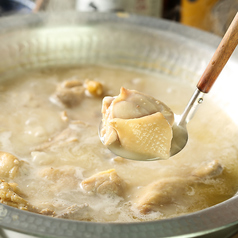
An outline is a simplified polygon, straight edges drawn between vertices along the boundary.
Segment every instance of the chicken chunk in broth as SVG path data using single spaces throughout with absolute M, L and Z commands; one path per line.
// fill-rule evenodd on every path
M 148 116 L 155 115 L 165 120 L 169 131 L 173 122 L 173 112 L 180 114 L 194 90 L 190 86 L 164 75 L 148 75 L 144 73 L 121 69 L 97 66 L 83 66 L 78 68 L 48 69 L 32 72 L 1 82 L 0 106 L 1 110 L 0 119 L 0 202 L 16 208 L 49 216 L 65 219 L 100 222 L 129 222 L 154 220 L 177 216 L 200 210 L 226 200 L 236 194 L 238 187 L 238 150 L 236 142 L 238 138 L 238 130 L 229 117 L 208 98 L 192 121 L 188 125 L 190 139 L 186 147 L 182 152 L 167 160 L 159 161 L 134 161 L 115 156 L 102 144 L 98 136 L 98 126 L 101 120 L 102 98 L 108 96 L 104 101 L 104 110 L 110 109 L 104 119 L 113 117 L 114 122 L 109 125 L 118 130 L 115 136 L 107 137 L 108 141 L 112 141 L 123 135 L 124 123 L 130 123 L 132 127 Z M 129 108 L 126 112 L 132 113 L 129 109 L 134 102 L 130 96 L 135 93 L 139 98 L 149 94 L 150 110 L 141 109 L 133 112 L 134 121 L 130 121 L 131 115 L 125 114 L 124 106 Z M 117 95 L 120 90 L 123 97 L 127 99 L 126 104 L 121 100 L 116 100 L 112 95 Z M 161 101 L 166 102 L 170 109 L 153 99 L 159 95 Z M 132 140 L 122 141 L 133 149 Z M 117 114 L 111 114 L 117 106 Z M 144 145 L 137 144 L 143 150 Z M 216 118 L 215 123 L 211 118 Z
M 207 178 L 211 178 L 219 176 L 222 173 L 223 169 L 221 165 L 218 161 L 215 160 L 207 164 L 200 167 L 191 173 L 188 178 L 183 178 L 180 176 L 174 176 L 167 178 L 163 178 L 150 184 L 143 189 L 142 194 L 139 194 L 138 199 L 136 203 L 137 208 L 144 214 L 148 213 L 152 211 L 159 211 L 163 210 L 163 207 L 168 207 L 174 204 L 184 203 L 185 201 L 189 199 L 189 187 L 195 186 L 195 184 L 203 182 Z

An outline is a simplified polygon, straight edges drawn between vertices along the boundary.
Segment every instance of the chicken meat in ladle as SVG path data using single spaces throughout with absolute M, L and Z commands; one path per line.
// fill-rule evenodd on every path
M 134 90 L 128 90 L 122 87 L 120 93 L 117 97 L 105 97 L 103 101 L 102 111 L 103 115 L 103 124 L 100 132 L 103 143 L 111 149 L 116 154 L 122 155 L 131 159 L 136 158 L 140 160 L 144 160 L 156 158 L 166 159 L 170 157 L 170 150 L 173 133 L 172 128 L 174 121 L 174 115 L 171 109 L 163 103 L 150 96 Z

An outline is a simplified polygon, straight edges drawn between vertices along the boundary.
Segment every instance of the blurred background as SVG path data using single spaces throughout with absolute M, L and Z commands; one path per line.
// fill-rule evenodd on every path
M 137 14 L 166 19 L 174 21 L 210 32 L 211 32 L 222 37 L 238 9 L 238 0 L 0 0 L 0 16 L 20 13 L 23 14 L 29 14 L 41 11 L 54 11 L 69 10 L 93 12 L 95 11 L 106 12 L 120 12 Z

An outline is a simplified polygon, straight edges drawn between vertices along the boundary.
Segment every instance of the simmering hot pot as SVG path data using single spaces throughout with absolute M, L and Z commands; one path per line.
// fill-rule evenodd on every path
M 195 85 L 210 59 L 219 42 L 220 38 L 210 34 L 174 23 L 162 20 L 125 14 L 75 13 L 70 12 L 57 14 L 37 14 L 8 17 L 0 19 L 0 80 L 6 80 L 7 78 L 31 69 L 44 68 L 50 66 L 73 66 L 91 64 L 100 64 L 113 65 L 138 70 L 174 76 L 179 80 L 185 81 L 189 84 Z M 212 207 L 188 215 L 156 221 L 132 223 L 101 223 L 74 221 L 49 217 L 19 210 L 0 203 L 0 224 L 2 237 L 29 237 L 28 235 L 36 237 L 79 237 L 83 238 L 90 237 L 112 237 L 116 238 L 135 237 L 141 238 L 148 237 L 230 237 L 238 228 L 238 198 L 234 196 L 228 200 Z M 236 92 L 238 67 L 237 68 L 238 53 L 235 52 L 209 96 L 214 97 L 221 106 L 226 104 L 226 112 L 238 126 L 238 114 L 237 110 L 238 96 Z

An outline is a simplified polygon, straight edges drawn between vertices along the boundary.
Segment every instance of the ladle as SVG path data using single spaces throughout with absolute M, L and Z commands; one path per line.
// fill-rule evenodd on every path
M 173 127 L 173 138 L 171 143 L 170 156 L 171 157 L 181 151 L 185 146 L 188 140 L 188 134 L 186 126 L 188 122 L 192 119 L 199 105 L 203 102 L 203 98 L 205 94 L 209 92 L 214 83 L 238 44 L 238 12 L 234 18 L 225 34 L 220 43 L 214 54 L 206 68 L 197 85 L 196 89 L 186 107 L 182 115 L 175 115 L 175 121 Z M 139 160 L 157 160 L 162 158 L 145 158 L 143 159 L 140 155 L 128 152 L 122 149 L 118 146 L 109 146 L 108 148 L 115 154 L 128 159 Z M 101 123 L 99 129 L 99 135 L 102 142 L 103 142 L 103 138 L 100 137 Z

